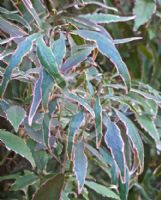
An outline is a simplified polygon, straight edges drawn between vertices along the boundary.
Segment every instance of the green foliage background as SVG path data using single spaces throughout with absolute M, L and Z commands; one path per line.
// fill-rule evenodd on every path
M 161 59 L 161 0 L 137 0 L 133 1 L 127 0 L 57 0 L 0 0 L 0 7 L 0 142 L 0 199 L 49 200 L 98 200 L 110 199 L 133 200 L 161 200 L 161 194 L 161 117 L 160 113 L 161 101 L 161 71 L 160 67 Z

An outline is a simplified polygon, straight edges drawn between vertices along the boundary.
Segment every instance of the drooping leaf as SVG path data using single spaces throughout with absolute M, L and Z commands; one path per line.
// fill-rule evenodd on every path
M 93 49 L 94 48 L 86 48 L 84 49 L 83 49 L 74 53 L 74 54 L 65 61 L 65 63 L 63 63 L 61 70 L 62 72 L 66 72 L 70 70 L 74 67 L 76 67 L 82 62 L 86 60 L 87 58 L 91 53 Z
M 42 87 L 41 85 L 42 89 L 42 103 L 44 108 L 46 108 L 48 106 L 49 98 L 51 92 L 54 84 L 54 81 L 52 77 L 44 70 L 43 71 L 43 72 Z
M 21 24 L 25 27 L 30 31 L 32 30 L 31 26 L 30 25 L 27 21 L 28 20 L 26 20 L 20 15 L 14 12 L 12 12 L 2 7 L 0 7 L 0 13 L 2 13 L 2 16 L 7 19 L 14 21 L 15 21 Z
M 114 44 L 122 44 L 130 42 L 137 40 L 141 40 L 143 38 L 141 37 L 133 37 L 131 38 L 117 39 L 115 39 L 113 40 Z
M 1 30 L 2 30 L 8 34 L 11 35 L 9 36 L 15 38 L 14 40 L 16 43 L 22 40 L 18 39 L 27 35 L 27 33 L 23 30 L 19 28 L 19 27 L 12 23 L 8 21 L 1 17 L 0 18 L 0 26 Z
M 153 120 L 149 117 L 145 115 L 137 115 L 136 117 L 137 121 L 140 125 L 150 136 L 151 137 L 153 138 L 156 143 L 156 144 L 160 141 L 160 137 L 157 129 Z
M 12 72 L 15 67 L 20 64 L 22 60 L 26 55 L 32 48 L 33 43 L 37 36 L 37 34 L 33 34 L 33 35 L 28 36 L 26 39 L 19 44 L 15 52 L 12 56 L 10 60 L 9 65 L 6 70 L 3 77 L 0 87 L 0 97 L 2 97 L 6 89 L 8 83 L 11 77 Z
M 26 112 L 22 107 L 18 106 L 12 106 L 10 107 L 6 110 L 6 114 L 7 118 L 10 122 L 14 128 L 16 132 L 17 132 L 20 125 L 23 121 L 26 116 Z
M 97 96 L 95 100 L 94 109 L 95 114 L 95 118 L 96 134 L 96 145 L 98 149 L 99 147 L 101 142 L 102 136 L 102 108 L 100 100 L 101 99 Z
M 84 185 L 87 172 L 87 158 L 84 152 L 84 145 L 83 141 L 79 141 L 75 144 L 74 149 L 74 154 L 73 158 L 74 166 L 73 171 L 74 169 L 74 173 L 76 177 L 78 185 L 78 193 L 80 194 L 82 190 Z
M 130 176 L 128 168 L 126 168 L 126 178 L 125 183 L 122 182 L 120 178 L 119 181 L 119 189 L 120 199 L 123 200 L 127 200 L 129 189 L 129 184 Z
M 116 163 L 114 159 L 113 159 L 111 154 L 107 150 L 100 148 L 99 150 L 101 155 L 102 155 L 103 158 L 106 163 L 111 166 L 111 183 L 115 185 L 118 183 L 119 175 L 120 173 Z
M 68 139 L 68 157 L 71 158 L 72 156 L 72 152 L 74 140 L 74 137 L 78 130 L 81 126 L 84 120 L 84 116 L 82 111 L 79 112 L 72 117 L 69 124 L 69 128 Z
M 45 112 L 42 125 L 42 129 L 44 141 L 45 144 L 48 148 L 50 146 L 49 142 L 49 138 L 51 134 L 50 132 L 51 130 L 50 120 L 50 116 L 47 112 L 46 114 Z
M 22 0 L 22 1 L 24 4 L 26 8 L 35 20 L 37 24 L 39 27 L 39 29 L 42 25 L 41 21 L 36 11 L 33 6 L 31 1 L 29 0 Z
M 35 161 L 37 169 L 43 171 L 45 168 L 47 164 L 50 157 L 50 156 L 46 151 L 42 150 L 36 150 L 36 148 L 37 142 L 36 142 L 31 139 L 30 138 L 27 142 L 27 144 L 30 149 L 32 153 L 32 155 Z
M 113 7 L 111 7 L 105 4 L 95 0 L 83 0 L 82 3 L 83 1 L 84 5 L 88 5 L 92 4 L 97 6 L 101 6 L 99 7 L 107 9 L 117 12 L 118 12 L 117 8 Z
M 64 93 L 67 98 L 68 99 L 69 99 L 80 104 L 81 105 L 88 111 L 90 112 L 93 117 L 95 117 L 95 114 L 93 110 L 86 100 L 84 98 L 77 95 L 71 92 L 65 91 Z
M 28 186 L 34 184 L 38 179 L 39 181 L 39 177 L 32 172 L 28 171 L 22 176 L 19 176 L 14 183 L 13 185 L 12 183 L 11 190 L 17 191 L 18 190 L 22 190 Z
M 130 139 L 132 143 L 133 147 L 137 153 L 137 154 L 139 161 L 140 169 L 139 173 L 141 173 L 143 171 L 144 165 L 144 150 L 141 138 L 139 134 L 137 129 L 131 120 L 122 113 L 117 110 L 117 111 L 115 110 L 116 113 L 118 117 L 123 123 L 126 129 L 126 133 Z
M 43 66 L 51 76 L 53 76 L 54 79 L 59 86 L 63 88 L 66 86 L 66 83 L 64 79 L 60 73 L 58 67 L 58 63 L 57 65 L 55 57 L 50 47 L 48 47 L 45 43 L 43 39 L 43 37 L 39 37 L 37 40 L 37 53 L 40 61 Z
M 55 176 L 46 181 L 45 183 L 41 185 L 39 189 L 38 189 L 34 195 L 32 200 L 60 200 L 60 196 L 61 196 L 62 189 L 64 182 L 64 174 L 59 174 Z
M 121 57 L 112 40 L 107 37 L 99 32 L 86 30 L 77 30 L 73 32 L 73 33 L 77 34 L 87 40 L 95 41 L 98 47 L 98 50 L 104 55 L 110 59 L 115 66 L 117 70 L 122 78 L 124 82 L 127 87 L 127 90 L 129 90 L 131 86 L 131 81 L 129 73 L 125 63 L 123 61 Z M 108 47 L 110 48 L 107 48 Z
M 34 168 L 35 166 L 35 162 L 33 158 L 30 150 L 24 141 L 24 140 L 17 136 L 7 131 L 1 130 L 0 131 L 0 140 L 5 144 L 6 148 L 13 151 L 17 153 L 28 160 L 32 165 Z
M 135 4 L 133 12 L 135 16 L 136 16 L 135 21 L 134 29 L 136 30 L 142 25 L 149 21 L 156 9 L 156 5 L 155 1 L 151 0 L 135 0 Z
M 80 17 L 87 18 L 85 19 L 91 20 L 97 23 L 110 23 L 121 22 L 125 22 L 131 20 L 132 20 L 136 17 L 134 16 L 120 16 L 111 14 L 99 13 L 94 13 L 90 14 L 80 15 Z
M 57 63 L 60 68 L 63 62 L 63 59 L 66 53 L 66 45 L 65 41 L 66 39 L 63 33 L 61 31 L 60 34 L 60 38 L 53 42 L 52 46 L 52 50 L 55 57 L 56 63 Z
M 120 171 L 120 174 L 124 183 L 125 180 L 126 172 L 126 166 L 124 150 L 124 143 L 122 138 L 121 137 L 120 129 L 119 128 L 116 124 L 117 123 L 112 122 L 108 119 L 106 122 L 107 129 L 106 133 L 104 137 L 105 142 L 107 146 L 110 150 L 113 157 L 113 158 L 117 164 L 118 167 Z
M 35 114 L 41 102 L 42 98 L 42 81 L 43 77 L 42 70 L 39 74 L 39 77 L 35 83 L 33 91 L 33 98 L 32 103 L 30 109 L 29 115 L 28 118 L 28 122 L 30 126 L 32 125 L 32 121 Z
M 109 188 L 95 182 L 91 181 L 85 181 L 85 185 L 89 187 L 89 188 L 93 190 L 104 197 L 106 197 L 112 199 L 118 199 L 118 200 L 120 199 L 118 195 L 110 189 Z

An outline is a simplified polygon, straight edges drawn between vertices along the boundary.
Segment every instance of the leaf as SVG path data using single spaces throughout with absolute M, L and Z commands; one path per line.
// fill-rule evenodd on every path
M 10 80 L 13 69 L 22 62 L 22 60 L 26 55 L 31 50 L 33 45 L 33 41 L 36 39 L 37 35 L 38 34 L 34 34 L 32 35 L 31 35 L 27 37 L 26 38 L 26 39 L 19 44 L 15 52 L 12 56 L 10 60 L 9 65 L 6 70 L 3 76 L 3 77 L 0 87 L 0 97 L 2 97 L 5 91 L 9 81 Z
M 0 182 L 6 180 L 14 180 L 18 179 L 21 173 L 22 172 L 18 172 L 16 173 L 2 176 L 0 176 Z
M 112 122 L 108 119 L 106 122 L 107 129 L 106 133 L 104 137 L 105 142 L 107 146 L 110 150 L 113 157 L 113 158 L 117 164 L 118 167 L 120 171 L 120 174 L 124 183 L 125 180 L 126 172 L 126 166 L 124 150 L 124 143 L 122 137 L 121 139 L 121 135 L 120 130 L 116 124 L 117 123 Z
M 35 162 L 33 158 L 30 150 L 24 141 L 24 140 L 17 136 L 7 131 L 1 130 L 0 131 L 0 139 L 5 145 L 7 149 L 11 150 L 25 158 L 31 163 L 34 168 L 35 166 Z
M 22 0 L 22 1 L 26 8 L 35 20 L 37 24 L 39 27 L 39 29 L 42 25 L 41 21 L 36 11 L 33 6 L 31 1 L 29 0 Z
M 48 151 L 40 150 L 36 150 L 37 142 L 36 142 L 31 139 L 30 138 L 27 142 L 27 144 L 30 149 L 32 153 L 32 155 L 34 159 L 36 164 L 36 168 L 41 171 L 43 171 L 45 168 L 48 162 L 50 155 L 46 152 Z
M 77 95 L 73 93 L 66 91 L 65 90 L 64 94 L 67 98 L 73 101 L 77 102 L 81 105 L 88 111 L 91 113 L 92 117 L 95 117 L 95 114 L 93 110 L 86 100 L 84 98 Z
M 72 117 L 69 124 L 69 128 L 68 139 L 68 148 L 67 146 L 68 152 L 68 157 L 71 158 L 72 156 L 72 151 L 73 147 L 74 139 L 75 134 L 79 131 L 78 130 L 81 126 L 84 121 L 84 116 L 82 111 L 79 112 Z
M 54 81 L 52 77 L 44 70 L 43 69 L 43 73 L 42 86 L 41 84 L 42 90 L 42 103 L 44 108 L 47 108 L 50 94 L 52 90 L 54 83 Z
M 47 71 L 54 79 L 59 86 L 63 88 L 66 86 L 66 83 L 64 79 L 60 73 L 58 69 L 58 64 L 56 62 L 54 54 L 52 52 L 51 48 L 46 45 L 43 39 L 43 37 L 39 37 L 37 40 L 37 53 L 40 61 L 43 66 Z
M 105 4 L 98 1 L 90 0 L 83 0 L 83 4 L 85 5 L 89 5 L 92 4 L 98 6 L 102 7 L 100 8 L 108 9 L 113 11 L 118 12 L 117 8 L 108 6 Z
M 134 30 L 136 31 L 140 26 L 144 24 L 150 20 L 153 14 L 156 10 L 156 3 L 152 0 L 135 0 L 135 4 L 133 12 L 136 17 L 135 19 Z
M 74 67 L 76 67 L 82 62 L 86 60 L 87 58 L 91 53 L 93 49 L 94 48 L 86 48 L 82 50 L 76 52 L 68 58 L 62 66 L 61 70 L 62 72 L 66 72 L 70 70 Z
M 10 122 L 14 128 L 17 133 L 18 130 L 20 125 L 23 121 L 26 116 L 26 112 L 22 107 L 18 106 L 10 106 L 12 107 L 8 107 L 10 108 L 6 110 L 6 114 L 7 118 Z
M 117 70 L 124 82 L 127 88 L 127 90 L 130 90 L 131 85 L 131 81 L 129 73 L 125 63 L 123 61 L 121 57 L 112 40 L 105 36 L 99 32 L 86 30 L 75 30 L 77 31 L 73 31 L 73 33 L 77 34 L 87 40 L 95 41 L 98 47 L 98 50 L 104 55 L 110 59 L 110 60 L 115 66 Z
M 121 183 L 123 182 L 119 179 L 119 187 L 120 199 L 123 200 L 127 200 L 129 190 L 129 186 L 130 176 L 128 168 L 127 167 L 126 174 L 126 179 L 125 183 Z
M 131 38 L 117 39 L 115 39 L 113 40 L 114 44 L 122 44 L 130 42 L 137 40 L 141 40 L 143 38 L 141 37 L 133 37 Z
M 84 145 L 83 141 L 79 141 L 75 144 L 74 149 L 74 157 L 73 155 L 74 169 L 73 167 L 74 173 L 75 174 L 78 184 L 78 194 L 80 194 L 82 190 L 84 185 L 87 172 L 87 167 L 88 163 L 87 162 L 87 158 L 84 152 Z
M 153 138 L 156 143 L 156 144 L 160 141 L 160 137 L 157 129 L 153 120 L 149 117 L 145 115 L 139 116 L 141 115 L 136 115 L 136 117 L 137 121 L 144 130 Z
M 120 16 L 111 14 L 99 13 L 91 13 L 93 14 L 89 14 L 79 15 L 79 17 L 87 18 L 85 19 L 91 20 L 97 23 L 111 23 L 120 22 L 124 22 L 132 20 L 136 17 L 134 16 Z
M 32 200 L 60 200 L 60 196 L 61 196 L 62 189 L 64 182 L 64 174 L 59 174 L 55 176 L 46 181 L 45 183 L 41 185 L 39 189 L 38 189 L 34 195 Z
M 50 147 L 49 140 L 50 135 L 51 137 L 51 132 L 49 131 L 51 131 L 50 116 L 47 112 L 46 114 L 45 112 L 42 125 L 42 129 L 44 141 L 45 145 L 49 148 Z
M 7 19 L 18 22 L 19 23 L 20 23 L 26 28 L 30 31 L 32 30 L 32 29 L 29 23 L 20 15 L 16 13 L 10 11 L 2 7 L 0 7 L 0 13 L 2 13 L 2 16 Z
M 14 185 L 13 183 L 10 189 L 16 191 L 18 190 L 22 190 L 28 186 L 34 184 L 38 179 L 39 181 L 39 177 L 32 172 L 28 171 L 24 174 L 26 175 L 20 176 L 18 177 L 14 183 Z
M 33 117 L 34 117 L 37 110 L 41 102 L 42 98 L 42 87 L 41 89 L 42 83 L 43 75 L 41 71 L 39 74 L 39 77 L 36 81 L 34 85 L 33 94 L 33 98 L 29 113 L 28 120 L 28 122 L 30 126 L 32 125 Z
M 100 100 L 101 99 L 97 96 L 95 100 L 94 109 L 95 114 L 95 118 L 96 134 L 96 145 L 98 149 L 101 143 L 102 135 L 102 108 Z
M 66 38 L 62 32 L 60 32 L 60 38 L 53 42 L 52 46 L 52 50 L 55 57 L 56 63 L 57 63 L 59 67 L 61 67 L 63 62 L 63 59 L 66 53 L 66 44 L 65 42 Z
M 118 200 L 120 199 L 119 196 L 110 189 L 109 188 L 99 184 L 92 181 L 85 181 L 85 185 L 86 185 L 91 189 L 95 191 L 97 193 L 103 196 L 104 197 L 106 197 L 112 199 L 118 199 Z
M 0 19 L 0 29 L 9 34 L 11 38 L 12 37 L 15 38 L 15 42 L 17 43 L 21 40 L 16 38 L 20 38 L 26 36 L 27 34 L 28 33 L 24 32 L 24 30 L 19 28 L 19 27 L 12 23 L 11 23 L 3 18 L 1 16 Z
M 141 173 L 143 171 L 144 165 L 144 150 L 143 146 L 142 141 L 136 127 L 135 126 L 132 121 L 128 118 L 122 113 L 117 110 L 115 110 L 116 113 L 118 117 L 123 123 L 126 129 L 126 133 L 130 139 L 132 143 L 133 147 L 137 153 L 138 159 L 139 159 L 140 169 L 139 173 Z

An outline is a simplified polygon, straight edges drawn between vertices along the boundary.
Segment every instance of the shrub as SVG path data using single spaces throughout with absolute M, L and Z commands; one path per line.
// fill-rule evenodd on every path
M 161 102 L 161 97 L 159 92 L 150 86 L 138 81 L 131 81 L 130 75 L 126 65 L 122 59 L 116 45 L 125 43 L 142 38 L 136 37 L 113 39 L 107 27 L 119 22 L 131 23 L 127 21 L 135 20 L 133 16 L 120 16 L 114 13 L 116 9 L 99 2 L 85 1 L 63 5 L 63 1 L 35 1 L 23 0 L 21 1 L 2 1 L 0 11 L 0 27 L 2 31 L 1 48 L 1 63 L 0 74 L 1 78 L 0 93 L 0 112 L 2 123 L 0 133 L 2 156 L 1 167 L 8 166 L 0 179 L 2 181 L 7 180 L 2 189 L 3 193 L 9 185 L 6 193 L 0 194 L 1 198 L 31 199 L 36 200 L 55 199 L 87 199 L 127 199 L 129 190 L 134 186 L 138 188 L 142 186 L 137 184 L 137 177 L 144 171 L 144 147 L 153 147 L 155 151 L 160 151 L 160 136 L 156 124 L 159 119 L 158 113 Z M 136 29 L 141 25 L 134 24 Z

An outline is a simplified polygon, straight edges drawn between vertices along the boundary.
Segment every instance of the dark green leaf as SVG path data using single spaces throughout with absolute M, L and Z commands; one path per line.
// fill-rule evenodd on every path
M 39 177 L 32 172 L 27 171 L 25 174 L 26 175 L 20 176 L 19 176 L 11 187 L 11 190 L 15 190 L 14 191 L 18 190 L 22 190 L 28 186 L 34 184 L 38 179 L 39 181 Z
M 35 162 L 33 158 L 30 150 L 24 141 L 24 140 L 17 136 L 7 131 L 1 130 L 0 131 L 0 139 L 5 145 L 8 149 L 13 151 L 17 153 L 28 160 L 32 165 L 34 168 L 35 166 Z
M 58 64 L 56 62 L 54 54 L 52 52 L 51 48 L 46 45 L 43 39 L 43 37 L 39 37 L 37 40 L 37 53 L 40 61 L 43 66 L 54 79 L 61 88 L 62 86 L 62 88 L 66 86 L 66 83 L 64 79 L 60 73 L 58 69 Z
M 61 195 L 62 188 L 64 183 L 64 176 L 63 174 L 59 174 L 55 176 L 46 181 L 44 184 L 42 184 L 38 190 L 34 195 L 32 200 L 59 200 Z

